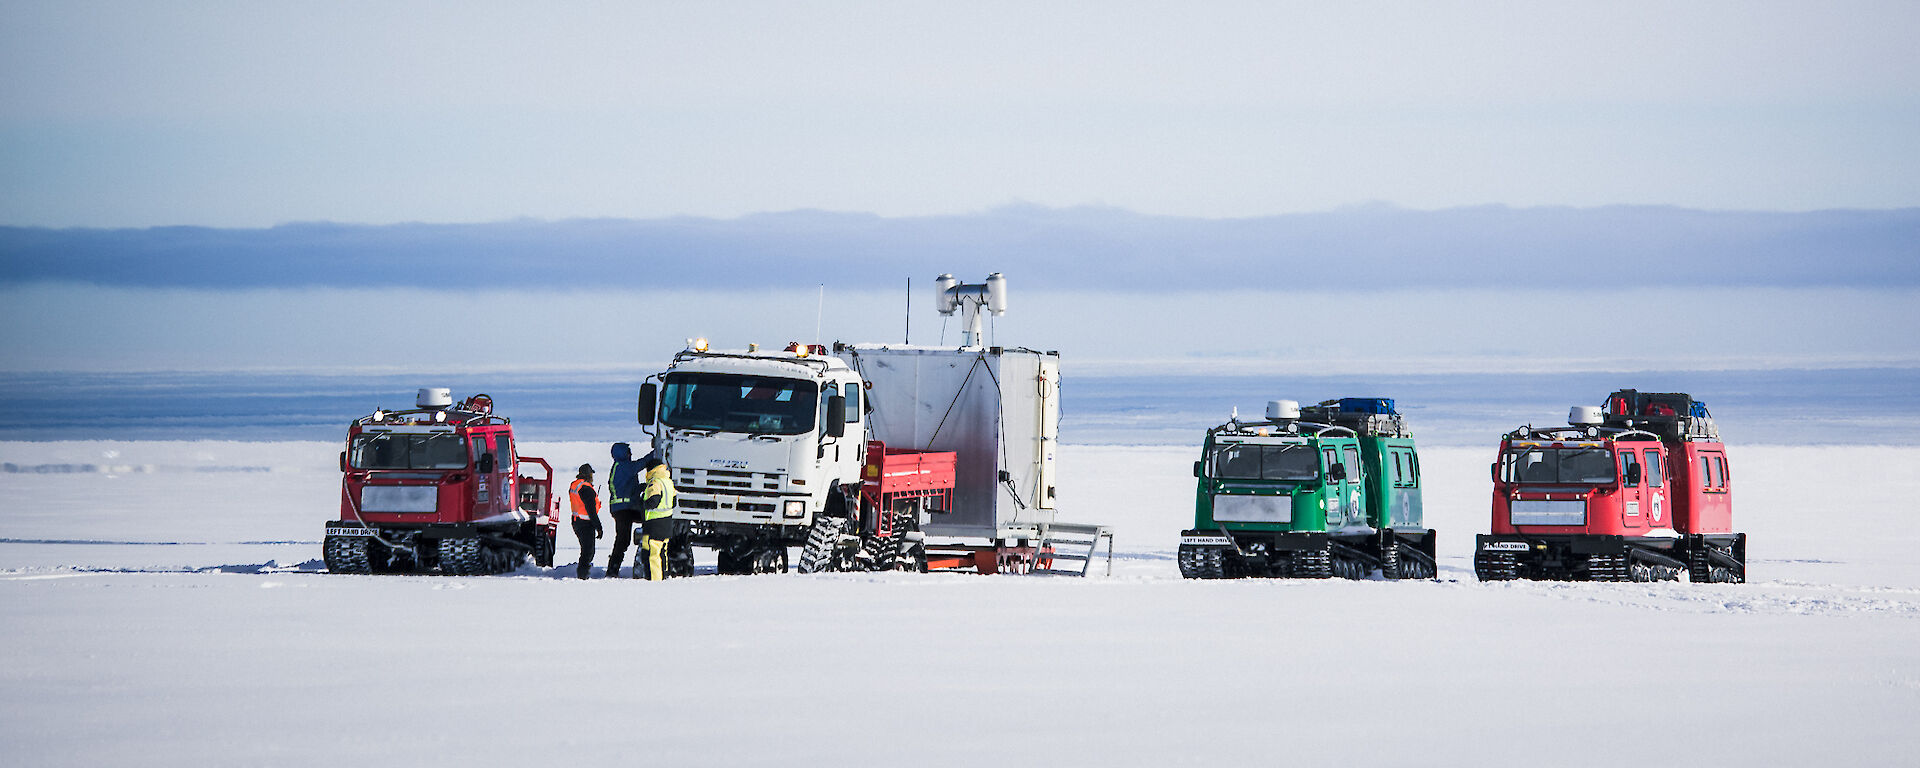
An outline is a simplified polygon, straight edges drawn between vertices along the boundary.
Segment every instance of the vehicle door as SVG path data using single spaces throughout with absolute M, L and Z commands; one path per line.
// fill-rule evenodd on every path
M 1658 446 L 1645 450 L 1643 458 L 1643 480 L 1645 487 L 1643 491 L 1646 507 L 1645 521 L 1648 528 L 1654 529 L 1671 527 L 1667 517 L 1667 484 L 1664 477 L 1666 468 L 1663 449 Z
M 1367 521 L 1367 509 L 1364 496 L 1365 480 L 1365 468 L 1357 445 L 1348 445 L 1342 448 L 1343 462 L 1347 469 L 1347 477 L 1344 490 L 1344 506 L 1348 511 L 1350 525 L 1365 525 Z
M 1640 450 L 1621 445 L 1618 449 L 1619 463 L 1619 481 L 1621 485 L 1621 527 L 1629 531 L 1639 531 L 1646 527 L 1644 521 L 1645 482 L 1644 469 Z
M 499 514 L 511 512 L 515 508 L 517 500 L 515 447 L 512 443 L 511 432 L 502 430 L 494 433 L 493 452 L 496 460 L 493 475 L 494 484 L 496 489 L 495 500 L 492 506 L 488 508 L 487 515 Z
M 1322 447 L 1322 460 L 1323 458 L 1321 493 L 1326 528 L 1330 530 L 1344 525 L 1348 512 L 1345 507 L 1345 482 L 1333 480 L 1332 467 L 1341 463 L 1337 447 Z
M 486 515 L 484 511 L 492 501 L 494 485 L 490 476 L 481 473 L 482 457 L 490 453 L 489 434 L 481 431 L 470 432 L 469 441 L 469 461 L 462 503 L 452 509 L 458 513 L 462 521 Z

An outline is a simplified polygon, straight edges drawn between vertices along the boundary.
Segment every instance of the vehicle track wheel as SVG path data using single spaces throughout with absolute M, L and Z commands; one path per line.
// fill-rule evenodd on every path
M 372 570 L 368 552 L 371 537 L 357 536 L 326 536 L 323 545 L 323 559 L 329 572 L 340 573 L 371 574 Z
M 1332 558 L 1329 548 L 1323 546 L 1317 549 L 1298 550 L 1293 554 L 1290 566 L 1290 573 L 1297 578 L 1329 578 L 1334 575 Z
M 905 552 L 895 561 L 895 570 L 923 573 L 928 571 L 927 557 L 923 543 L 916 541 L 908 545 Z
M 847 523 L 846 518 L 819 516 L 810 527 L 797 570 L 804 574 L 837 570 L 839 541 Z
M 1515 580 L 1519 578 L 1519 562 L 1513 555 L 1501 553 L 1480 552 L 1475 555 L 1475 575 L 1479 581 L 1500 581 Z
M 1411 563 L 1403 562 L 1400 556 L 1400 546 L 1397 542 L 1389 541 L 1381 550 L 1381 574 L 1384 579 L 1395 580 L 1411 577 L 1407 572 L 1409 566 L 1417 566 L 1417 563 Z
M 476 538 L 450 538 L 439 540 L 437 547 L 440 563 L 444 574 L 457 576 L 482 575 L 484 571 L 480 541 Z

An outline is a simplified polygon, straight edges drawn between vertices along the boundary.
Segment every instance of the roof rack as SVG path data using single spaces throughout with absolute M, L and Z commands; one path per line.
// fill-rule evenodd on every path
M 1412 434 L 1394 407 L 1394 401 L 1389 398 L 1343 398 L 1323 401 L 1316 405 L 1301 407 L 1301 418 L 1345 427 L 1357 435 L 1405 438 L 1411 438 Z
M 1601 407 L 1602 423 L 1608 427 L 1624 429 L 1640 429 L 1657 434 L 1661 439 L 1676 442 L 1701 441 L 1718 441 L 1720 437 L 1716 424 L 1705 403 L 1694 399 L 1686 393 L 1645 393 L 1630 389 L 1622 389 L 1610 394 Z

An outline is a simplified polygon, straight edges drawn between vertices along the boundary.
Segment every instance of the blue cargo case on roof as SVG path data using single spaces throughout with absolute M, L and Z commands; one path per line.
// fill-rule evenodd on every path
M 1338 409 L 1344 412 L 1376 414 L 1381 415 L 1397 415 L 1392 398 L 1343 398 L 1338 401 Z

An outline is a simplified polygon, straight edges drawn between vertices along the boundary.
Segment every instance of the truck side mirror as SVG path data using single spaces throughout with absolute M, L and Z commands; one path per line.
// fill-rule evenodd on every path
M 1489 465 L 1491 479 L 1495 482 L 1500 481 L 1499 470 L 1499 466 L 1498 462 L 1494 462 Z
M 1203 461 L 1197 459 L 1193 464 L 1193 475 L 1198 478 L 1203 476 Z
M 347 471 L 347 452 L 343 450 L 339 455 L 339 463 L 340 471 L 344 473 Z
M 653 424 L 657 408 L 657 387 L 653 382 L 642 383 L 639 390 L 637 404 L 637 423 L 643 426 L 649 426 Z
M 826 418 L 826 434 L 833 437 L 841 437 L 845 435 L 847 421 L 846 412 L 846 398 L 842 395 L 833 395 L 828 398 Z
M 1628 466 L 1626 474 L 1625 484 L 1629 486 L 1637 486 L 1641 484 L 1642 476 L 1641 466 L 1637 464 L 1633 464 Z
M 1346 468 L 1343 463 L 1335 463 L 1329 466 L 1328 475 L 1330 480 L 1335 482 L 1344 481 L 1348 477 Z
M 478 462 L 477 472 L 481 474 L 489 474 L 495 471 L 496 465 L 496 459 L 495 454 L 491 452 L 487 452 L 482 454 Z

